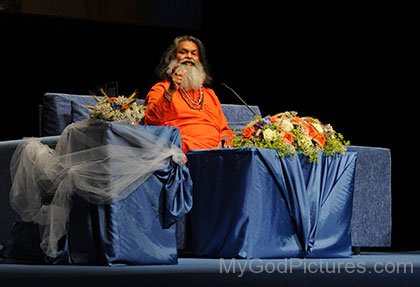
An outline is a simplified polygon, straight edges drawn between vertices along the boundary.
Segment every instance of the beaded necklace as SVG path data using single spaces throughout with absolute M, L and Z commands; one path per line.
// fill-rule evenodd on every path
M 203 92 L 201 86 L 199 89 L 199 98 L 196 102 L 193 98 L 184 88 L 180 88 L 180 93 L 182 97 L 187 104 L 191 109 L 198 110 L 202 110 L 204 103 L 204 97 Z

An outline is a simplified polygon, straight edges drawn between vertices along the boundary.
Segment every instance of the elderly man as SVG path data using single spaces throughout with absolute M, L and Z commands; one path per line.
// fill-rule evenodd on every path
M 212 79 L 209 73 L 204 46 L 200 40 L 195 37 L 186 35 L 175 38 L 162 56 L 161 60 L 156 69 L 156 73 L 160 81 L 151 88 L 146 97 L 146 108 L 144 120 L 146 125 L 178 126 L 182 139 L 182 148 L 185 154 L 190 150 L 199 149 L 218 148 L 224 146 L 228 146 L 235 133 L 229 127 L 218 97 L 210 86 Z

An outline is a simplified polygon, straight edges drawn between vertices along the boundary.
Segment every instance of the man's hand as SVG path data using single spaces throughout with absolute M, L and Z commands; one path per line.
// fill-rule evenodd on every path
M 183 78 L 187 71 L 182 65 L 183 64 L 179 63 L 177 64 L 176 64 L 173 70 L 171 75 L 172 77 L 171 85 L 170 89 L 174 88 L 174 90 L 178 90 L 181 85 Z

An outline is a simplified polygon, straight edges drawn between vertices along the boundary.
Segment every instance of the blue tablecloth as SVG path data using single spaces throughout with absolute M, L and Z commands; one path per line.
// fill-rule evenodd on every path
M 199 150 L 188 153 L 188 165 L 193 182 L 193 207 L 191 213 L 191 226 L 192 248 L 195 255 L 202 256 L 230 258 L 234 257 L 247 258 L 321 257 L 351 257 L 351 231 L 350 227 L 355 169 L 357 153 L 350 152 L 334 157 L 320 156 L 318 163 L 312 164 L 302 155 L 280 158 L 275 150 L 258 148 L 237 148 L 233 149 Z

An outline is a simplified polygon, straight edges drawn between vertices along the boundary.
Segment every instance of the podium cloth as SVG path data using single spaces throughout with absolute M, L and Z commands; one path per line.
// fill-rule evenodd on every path
M 174 127 L 160 127 L 135 125 L 98 121 L 81 121 L 65 129 L 55 149 L 47 151 L 50 157 L 43 158 L 36 152 L 45 147 L 32 140 L 15 155 L 15 177 L 31 173 L 38 183 L 33 188 L 36 192 L 31 194 L 21 187 L 29 187 L 29 183 L 17 181 L 11 193 L 11 205 L 20 212 L 24 221 L 34 221 L 44 228 L 44 234 L 41 246 L 46 254 L 59 263 L 104 265 L 169 264 L 177 264 L 176 222 L 184 216 L 192 208 L 192 183 L 188 169 L 183 162 L 179 130 Z M 47 159 L 51 162 L 45 166 L 40 164 Z M 28 158 L 34 163 L 32 167 L 28 167 Z M 29 195 L 35 200 L 28 200 Z
M 191 226 L 192 248 L 195 256 L 233 258 L 333 257 L 351 257 L 351 234 L 350 223 L 351 219 L 355 166 L 358 153 L 350 152 L 333 157 L 326 157 L 320 153 L 318 163 L 311 163 L 302 154 L 292 157 L 280 157 L 274 149 L 247 147 L 233 149 L 199 150 L 188 153 L 188 166 L 194 183 L 193 190 L 193 207 L 191 213 Z

